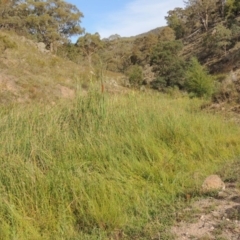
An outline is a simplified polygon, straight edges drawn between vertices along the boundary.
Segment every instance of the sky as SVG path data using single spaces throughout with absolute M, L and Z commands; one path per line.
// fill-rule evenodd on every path
M 81 20 L 81 27 L 85 28 L 86 32 L 90 33 L 94 33 L 98 32 L 102 39 L 114 34 L 118 34 L 122 37 L 128 37 L 143 33 L 155 28 L 166 25 L 165 17 L 168 11 L 173 9 L 177 7 L 184 7 L 183 0 L 65 0 L 68 2 L 77 6 L 78 9 L 82 12 L 84 16 Z

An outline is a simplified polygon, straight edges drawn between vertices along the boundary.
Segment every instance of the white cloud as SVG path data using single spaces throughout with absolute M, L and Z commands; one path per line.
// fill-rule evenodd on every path
M 100 33 L 101 37 L 108 37 L 113 34 L 118 34 L 121 36 L 133 36 L 138 34 L 143 33 L 155 28 L 166 25 L 165 18 L 164 18 L 169 10 L 172 10 L 176 7 L 183 7 L 183 0 L 133 0 L 125 6 L 124 10 L 113 12 L 105 16 L 105 17 L 96 27 L 97 31 Z

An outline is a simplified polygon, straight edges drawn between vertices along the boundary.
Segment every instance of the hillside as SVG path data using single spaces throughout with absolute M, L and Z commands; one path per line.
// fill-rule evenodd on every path
M 100 34 L 85 33 L 74 44 L 69 41 L 69 36 L 82 33 L 79 20 L 83 15 L 78 9 L 64 1 L 0 1 L 0 10 L 4 10 L 0 19 L 0 192 L 0 240 L 126 240 L 219 239 L 234 240 L 239 238 L 240 214 L 240 137 L 240 52 L 239 39 L 240 28 L 238 1 L 229 1 L 233 8 L 226 8 L 226 18 L 217 5 L 211 10 L 207 25 L 192 12 L 197 8 L 176 9 L 169 12 L 167 27 L 160 27 L 130 38 L 121 38 L 117 34 L 108 39 L 101 40 Z M 222 186 L 212 187 L 205 181 L 215 175 Z M 220 1 L 200 1 L 206 4 Z M 59 28 L 59 24 L 65 27 L 62 33 Z
M 23 37 L 21 37 L 13 33 L 5 32 L 0 31 L 0 45 L 1 49 L 0 68 L 1 97 L 0 99 L 1 103 L 9 103 L 13 101 L 20 102 L 28 102 L 32 100 L 43 101 L 54 101 L 61 97 L 72 98 L 76 87 L 80 82 L 79 73 L 84 71 L 81 67 L 69 61 L 64 60 L 56 56 L 49 53 L 45 48 L 44 44 L 34 42 Z
M 154 45 L 155 40 L 168 34 L 168 27 L 161 27 L 134 37 L 114 40 L 109 42 L 100 55 L 110 57 L 115 53 L 112 64 L 104 65 L 100 66 L 97 64 L 91 67 L 85 62 L 78 64 L 68 59 L 51 53 L 46 48 L 43 42 L 38 43 L 8 31 L 0 31 L 0 44 L 1 56 L 0 60 L 1 76 L 0 80 L 1 88 L 0 102 L 6 104 L 17 102 L 29 102 L 33 101 L 48 102 L 54 103 L 60 99 L 73 99 L 76 94 L 81 94 L 85 95 L 89 86 L 91 81 L 96 82 L 100 90 L 101 81 L 104 80 L 105 90 L 112 92 L 123 92 L 129 90 L 121 86 L 128 85 L 127 77 L 122 74 L 121 71 L 114 72 L 107 71 L 106 67 L 111 70 L 116 71 L 116 66 L 122 66 L 124 59 L 128 59 L 135 44 L 138 44 L 139 47 L 143 46 L 150 40 L 149 47 L 151 47 L 151 40 Z M 202 62 L 216 78 L 219 83 L 219 90 L 214 96 L 213 100 L 218 103 L 231 100 L 237 102 L 239 98 L 240 88 L 240 48 L 238 43 L 228 49 L 227 53 L 220 56 L 208 56 L 202 44 L 202 42 L 207 33 L 204 33 L 185 38 L 181 54 L 184 59 L 188 59 L 192 56 L 197 56 Z M 148 49 L 144 47 L 142 50 L 142 59 L 140 55 L 143 66 L 143 80 L 146 79 L 148 84 L 155 78 L 147 59 L 144 60 L 144 52 Z M 96 74 L 102 71 L 102 80 Z M 238 112 L 238 105 L 233 107 L 233 110 Z M 132 63 L 128 61 L 123 64 L 130 64 Z M 208 30 L 211 32 L 215 29 Z M 230 81 L 234 78 L 233 82 Z
M 176 88 L 191 95 L 196 95 L 200 96 L 198 90 L 204 78 L 211 78 L 212 85 L 212 89 L 205 89 L 203 95 L 209 90 L 212 99 L 214 103 L 230 103 L 237 104 L 237 109 L 240 98 L 240 46 L 239 42 L 240 34 L 240 8 L 237 2 L 227 2 L 225 8 L 225 13 L 222 12 L 220 2 L 217 0 L 215 5 L 211 5 L 216 1 L 211 1 L 211 4 L 206 5 L 206 9 L 212 7 L 210 15 L 209 13 L 208 25 L 204 27 L 204 18 L 191 17 L 194 11 L 200 11 L 200 6 L 191 6 L 191 3 L 184 9 L 177 8 L 169 12 L 166 18 L 169 26 L 156 28 L 145 33 L 127 38 L 110 38 L 104 42 L 104 47 L 94 53 L 102 57 L 108 64 L 108 69 L 117 72 L 124 73 L 128 78 L 131 86 L 137 88 L 142 86 L 158 90 L 162 92 L 168 92 Z M 199 63 L 199 69 L 195 72 L 196 79 L 192 78 L 198 85 L 195 89 L 189 87 L 189 80 L 187 76 L 194 57 Z M 198 75 L 198 71 L 202 71 L 202 81 Z M 204 10 L 198 13 L 204 15 Z
M 230 73 L 231 70 L 236 71 L 240 70 L 240 45 L 237 40 L 235 44 L 231 44 L 227 50 L 228 52 L 217 55 L 212 54 L 210 50 L 203 43 L 210 33 L 211 36 L 216 30 L 216 24 L 210 27 L 207 33 L 199 31 L 193 34 L 190 34 L 180 40 L 183 42 L 183 48 L 180 54 L 187 60 L 194 56 L 200 59 L 201 63 L 205 65 L 212 74 Z M 121 38 L 110 41 L 112 46 L 109 49 L 113 49 L 115 45 L 117 49 L 119 45 L 122 46 L 121 49 L 123 51 L 131 57 L 134 45 L 134 44 L 138 43 L 138 51 L 142 52 L 141 48 L 147 41 L 155 36 L 158 41 L 161 40 L 162 35 L 169 31 L 169 27 L 160 27 L 149 31 L 135 36 Z M 167 40 L 171 41 L 172 39 L 171 33 L 169 33 L 169 39 L 163 37 L 163 40 Z M 149 43 L 149 47 L 152 48 L 151 43 Z M 105 51 L 108 51 L 108 47 L 106 47 Z M 157 44 L 154 41 L 153 44 Z M 238 21 L 240 19 L 236 18 Z M 128 63 L 131 64 L 131 62 Z
M 10 32 L 6 32 L 0 31 L 0 48 L 2 52 L 0 60 L 1 74 L 1 103 L 20 102 L 28 102 L 33 100 L 53 102 L 61 98 L 73 98 L 76 94 L 77 89 L 84 94 L 89 86 L 91 80 L 100 84 L 101 79 L 96 79 L 96 75 L 91 73 L 100 71 L 104 72 L 104 79 L 106 87 L 110 89 L 120 85 L 125 85 L 125 81 L 126 77 L 120 73 L 109 72 L 103 65 L 100 70 L 97 65 L 92 68 L 85 62 L 81 64 L 77 64 L 72 61 L 53 54 L 47 49 L 43 43 L 38 43 Z M 218 57 L 214 56 L 206 57 L 206 53 L 201 43 L 206 34 L 204 33 L 185 40 L 181 54 L 186 60 L 193 56 L 198 56 L 213 74 L 223 82 L 233 78 L 235 79 L 233 83 L 236 91 L 240 91 L 239 83 L 240 77 L 240 47 L 238 43 L 231 48 L 229 48 L 227 53 Z M 118 63 L 118 58 L 124 60 L 123 56 L 121 57 L 120 51 L 130 52 L 133 46 L 135 41 L 142 43 L 146 39 L 151 38 L 154 31 L 157 37 L 165 28 L 159 28 L 134 37 L 111 41 L 110 45 L 103 51 L 107 51 L 110 46 L 111 54 L 116 51 L 115 58 Z M 147 64 L 144 68 L 144 79 L 154 79 L 154 74 Z
M 50 0 L 37 2 L 19 1 L 8 1 L 0 3 L 0 7 L 4 13 L 0 19 L 1 29 L 6 31 L 0 33 L 0 40 L 2 79 L 3 92 L 0 101 L 11 102 L 11 101 L 24 102 L 35 99 L 49 101 L 63 97 L 72 98 L 76 93 L 76 89 L 87 88 L 90 82 L 112 83 L 119 84 L 134 88 L 151 88 L 163 92 L 168 92 L 178 88 L 182 93 L 186 92 L 193 97 L 211 97 L 215 101 L 225 98 L 230 99 L 228 89 L 232 88 L 231 92 L 239 93 L 239 84 L 240 48 L 239 44 L 240 30 L 240 8 L 239 1 L 233 0 L 224 1 L 214 0 L 204 2 L 196 1 L 185 1 L 185 8 L 176 8 L 169 11 L 165 17 L 168 26 L 153 29 L 141 34 L 127 38 L 123 38 L 116 34 L 102 40 L 99 33 L 92 34 L 85 32 L 80 25 L 83 14 L 77 7 L 64 1 L 58 2 Z M 80 36 L 75 44 L 71 43 L 69 39 L 75 35 Z M 199 77 L 196 71 L 201 71 Z M 229 80 L 234 79 L 229 86 Z
M 150 34 L 152 34 L 159 35 L 164 28 L 165 27 L 159 27 L 154 29 L 153 29 L 144 33 L 142 33 L 138 35 L 134 36 L 137 38 L 146 36 Z
M 184 43 L 184 47 L 182 51 L 182 55 L 187 59 L 188 59 L 192 56 L 196 56 L 200 59 L 202 63 L 208 67 L 209 71 L 213 74 L 226 73 L 230 73 L 231 70 L 236 71 L 240 69 L 240 45 L 238 41 L 234 44 L 233 44 L 228 48 L 226 53 L 218 54 L 212 54 L 209 50 L 206 45 L 202 44 L 208 36 L 208 34 L 206 33 L 198 33 L 193 36 L 187 37 L 183 39 Z M 214 33 L 215 29 L 216 30 L 215 26 L 214 26 L 209 29 L 210 34 Z
M 85 94 L 91 82 L 95 82 L 100 86 L 100 80 L 96 78 L 93 71 L 97 69 L 91 69 L 85 65 L 79 65 L 69 60 L 61 58 L 47 50 L 43 42 L 38 43 L 23 37 L 19 36 L 15 33 L 0 31 L 0 48 L 1 52 L 0 63 L 0 104 L 9 104 L 14 102 L 25 103 L 32 101 L 54 103 L 62 98 L 69 99 L 73 99 L 78 94 Z M 105 77 L 108 83 L 107 85 L 118 85 L 117 82 L 122 79 L 122 75 L 117 73 L 105 72 Z

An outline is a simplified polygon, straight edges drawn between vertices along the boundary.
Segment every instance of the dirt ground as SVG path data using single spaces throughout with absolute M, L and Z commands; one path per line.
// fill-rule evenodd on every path
M 184 240 L 188 239 L 195 240 L 195 239 L 202 240 L 240 240 L 240 189 L 238 183 L 227 183 L 225 190 L 220 192 L 213 197 L 208 196 L 198 200 L 194 202 L 181 212 L 180 212 L 175 224 L 170 231 L 175 235 L 175 239 Z

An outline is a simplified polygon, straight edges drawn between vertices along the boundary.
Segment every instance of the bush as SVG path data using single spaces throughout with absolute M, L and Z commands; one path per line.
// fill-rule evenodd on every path
M 166 87 L 172 87 L 176 86 L 180 89 L 184 88 L 183 87 L 184 77 L 185 63 L 184 59 L 180 56 L 179 57 L 181 49 L 182 51 L 183 45 L 181 41 L 162 41 L 154 48 L 150 58 L 151 58 L 150 63 L 156 76 L 154 87 L 155 88 L 156 84 L 158 89 L 160 88 L 164 89 Z
M 208 74 L 204 67 L 200 64 L 196 58 L 192 58 L 190 62 L 190 66 L 186 72 L 185 79 L 186 77 L 185 83 L 185 87 L 188 92 L 195 96 L 200 97 L 209 97 L 213 94 L 214 86 L 213 77 Z
M 136 65 L 131 65 L 133 66 L 130 66 L 127 72 L 127 75 L 129 79 L 129 83 L 133 86 L 137 86 L 142 84 L 143 80 L 143 75 L 142 68 L 140 66 Z
M 16 43 L 11 40 L 8 36 L 4 35 L 0 35 L 0 50 L 2 53 L 7 49 L 12 49 L 17 48 L 17 47 Z

